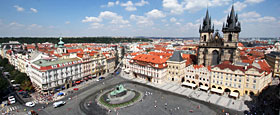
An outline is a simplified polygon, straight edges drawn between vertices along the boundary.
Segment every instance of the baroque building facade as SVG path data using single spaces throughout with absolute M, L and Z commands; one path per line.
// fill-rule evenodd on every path
M 217 65 L 224 61 L 226 61 L 235 62 L 238 58 L 238 52 L 237 47 L 239 39 L 239 34 L 241 30 L 241 26 L 239 21 L 238 23 L 238 17 L 235 13 L 233 5 L 231 11 L 230 15 L 228 15 L 227 19 L 226 24 L 223 24 L 222 33 L 223 31 L 223 39 L 221 36 L 218 31 L 217 29 L 215 33 L 214 32 L 214 25 L 211 24 L 211 18 L 209 15 L 208 10 L 207 10 L 205 18 L 204 17 L 202 28 L 201 25 L 199 31 L 200 33 L 199 47 L 198 54 L 198 65 L 202 65 L 207 66 Z

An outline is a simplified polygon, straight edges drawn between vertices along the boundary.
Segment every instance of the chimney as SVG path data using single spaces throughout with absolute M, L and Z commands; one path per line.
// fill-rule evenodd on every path
M 163 58 L 161 54 L 160 58 L 162 59 Z

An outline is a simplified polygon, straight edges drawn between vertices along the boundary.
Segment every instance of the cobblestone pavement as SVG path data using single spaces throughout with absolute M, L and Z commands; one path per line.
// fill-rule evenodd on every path
M 156 87 L 160 89 L 172 92 L 182 95 L 199 100 L 206 102 L 208 102 L 224 107 L 235 110 L 240 111 L 250 110 L 244 102 L 247 100 L 251 100 L 249 96 L 245 96 L 241 97 L 238 99 L 229 98 L 227 95 L 227 94 L 222 95 L 212 94 L 208 91 L 209 92 L 204 91 L 200 91 L 198 88 L 194 90 L 190 88 L 181 86 L 179 84 L 173 83 L 167 82 L 169 83 L 164 82 L 160 84 L 155 84 L 148 82 L 145 80 L 137 78 L 134 78 L 123 72 L 124 73 L 121 73 L 123 78 L 141 83 L 146 84 L 151 86 Z

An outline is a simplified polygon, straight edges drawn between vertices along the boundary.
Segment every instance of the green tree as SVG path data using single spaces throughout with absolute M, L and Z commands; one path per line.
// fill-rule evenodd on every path
M 32 84 L 30 80 L 25 80 L 21 83 L 21 87 L 20 85 L 21 89 L 28 91 L 32 90 L 33 88 Z
M 9 85 L 8 81 L 4 78 L 2 77 L 4 76 L 0 76 L 0 91 L 6 90 Z
M 20 84 L 24 82 L 26 80 L 28 80 L 28 78 L 25 73 L 20 73 L 18 74 L 14 77 L 15 83 Z

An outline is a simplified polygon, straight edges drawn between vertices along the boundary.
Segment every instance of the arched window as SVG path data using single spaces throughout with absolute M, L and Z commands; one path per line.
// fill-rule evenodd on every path
M 206 43 L 206 35 L 204 35 L 203 38 Z
M 229 34 L 228 39 L 229 42 L 233 41 L 232 40 L 232 34 Z

